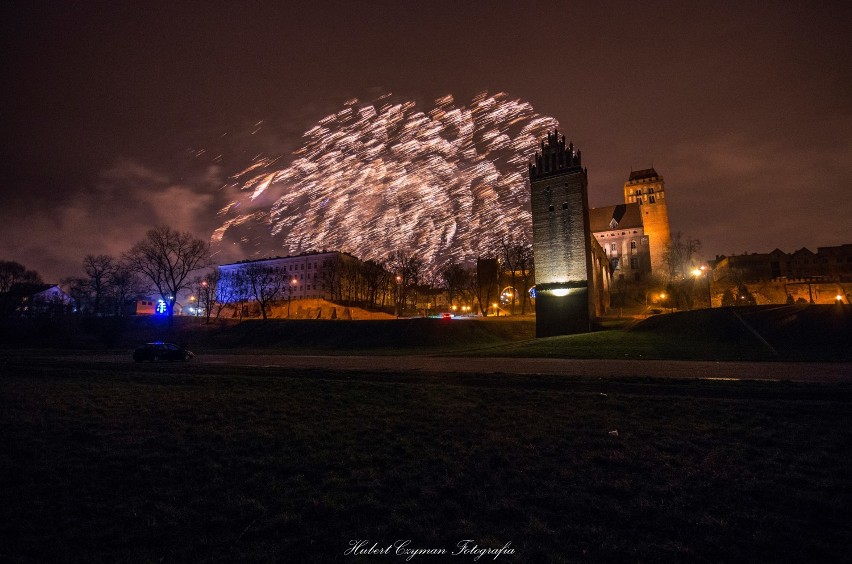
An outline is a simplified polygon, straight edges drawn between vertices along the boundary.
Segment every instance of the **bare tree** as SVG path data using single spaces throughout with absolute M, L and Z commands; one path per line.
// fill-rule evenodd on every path
M 526 306 L 531 304 L 529 291 L 533 284 L 534 278 L 534 255 L 532 245 L 528 242 L 524 242 L 519 247 L 517 253 L 517 267 L 523 284 L 521 300 L 521 314 L 526 314 Z
M 134 299 L 140 294 L 146 293 L 150 290 L 143 282 L 135 271 L 125 262 L 121 261 L 115 263 L 114 267 L 110 273 L 110 278 L 109 282 L 111 294 L 114 302 L 115 312 L 119 315 L 124 315 L 125 311 L 125 305 L 129 300 Z
M 216 319 L 219 319 L 222 311 L 233 303 L 235 308 L 239 307 L 239 296 L 238 287 L 240 283 L 234 273 L 220 273 L 217 268 L 216 274 L 215 285 L 213 289 L 214 297 L 211 299 L 213 314 Z M 236 309 L 233 315 L 236 316 Z
M 372 305 L 379 305 L 379 294 L 381 290 L 383 282 L 388 276 L 383 264 L 373 261 L 366 261 L 361 266 L 361 276 L 363 280 L 365 293 L 364 298 L 366 302 Z
M 278 268 L 258 263 L 248 263 L 242 271 L 249 295 L 259 306 L 262 317 L 265 321 L 268 317 L 268 310 L 270 306 L 282 293 L 285 287 L 289 285 L 286 274 Z
M 217 311 L 216 315 L 217 319 L 222 308 L 220 308 L 218 300 L 218 288 L 220 277 L 219 269 L 215 268 L 203 276 L 195 279 L 194 284 L 196 288 L 197 301 L 198 307 L 203 309 L 206 323 L 209 323 L 214 310 Z
M 517 269 L 517 246 L 512 238 L 507 239 L 503 238 L 500 243 L 502 267 L 510 272 L 510 284 L 512 291 L 510 306 L 510 311 L 513 316 L 515 312 Z
M 342 294 L 343 262 L 338 254 L 325 260 L 323 265 L 322 276 L 322 285 L 327 290 L 332 301 L 342 301 Z
M 90 292 L 92 314 L 99 315 L 103 313 L 105 299 L 110 291 L 110 285 L 112 272 L 115 267 L 115 260 L 110 255 L 93 255 L 89 254 L 84 257 L 83 264 L 83 268 L 87 278 L 86 282 Z
M 415 308 L 417 299 L 416 289 L 422 275 L 424 261 L 419 257 L 414 254 L 410 254 L 403 251 L 397 251 L 392 254 L 388 263 L 390 270 L 394 272 L 398 283 L 398 306 L 404 310 L 407 303 L 411 297 Z
M 499 292 L 498 261 L 496 258 L 490 259 L 477 258 L 476 274 L 471 278 L 471 291 L 475 296 L 478 303 L 481 315 L 485 316 L 489 307 L 491 306 L 492 300 L 497 298 Z
M 685 278 L 694 266 L 695 259 L 702 246 L 700 240 L 684 237 L 681 232 L 677 232 L 672 235 L 671 242 L 667 245 L 663 255 L 663 260 L 668 270 L 669 280 L 672 281 Z
M 250 285 L 244 269 L 236 269 L 227 276 L 227 281 L 230 287 L 229 291 L 232 298 L 232 302 L 235 304 L 234 317 L 238 317 L 241 322 L 243 317 L 248 311 L 248 307 L 247 303 L 251 296 Z
M 449 303 L 452 306 L 456 297 L 462 294 L 467 287 L 469 287 L 471 274 L 458 263 L 453 262 L 446 267 L 441 274 L 442 276 L 443 287 L 446 289 Z
M 17 283 L 33 283 L 38 284 L 42 283 L 42 278 L 38 273 L 32 270 L 28 270 L 24 265 L 14 261 L 0 261 L 0 293 L 8 292 L 12 286 Z
M 149 231 L 144 239 L 136 244 L 125 254 L 124 259 L 133 270 L 148 278 L 159 293 L 166 305 L 167 316 L 172 320 L 175 303 L 180 292 L 190 285 L 190 273 L 209 265 L 209 244 L 187 232 L 179 232 L 167 226 L 161 226 Z

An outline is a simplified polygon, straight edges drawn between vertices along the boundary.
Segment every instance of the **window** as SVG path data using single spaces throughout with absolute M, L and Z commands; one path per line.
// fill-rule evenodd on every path
M 636 242 L 637 241 L 631 241 L 630 246 L 630 247 L 632 250 L 636 250 L 637 247 Z
M 654 189 L 653 187 L 649 187 L 649 194 L 653 194 L 654 193 Z
M 611 244 L 611 252 L 616 252 L 617 248 L 617 244 L 614 242 L 612 243 Z
M 562 208 L 563 210 L 567 210 L 568 208 L 568 203 L 567 201 L 562 203 Z
M 550 212 L 554 212 L 554 208 L 555 209 L 553 205 L 549 205 L 548 211 Z
M 654 195 L 650 195 L 649 197 L 649 201 L 651 204 L 655 203 L 655 197 Z
M 630 260 L 630 268 L 635 270 L 638 269 L 638 258 L 633 256 Z

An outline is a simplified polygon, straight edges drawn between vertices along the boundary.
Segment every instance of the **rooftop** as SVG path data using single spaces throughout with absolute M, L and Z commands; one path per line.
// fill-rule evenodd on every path
M 632 204 L 622 204 L 597 208 L 590 208 L 589 215 L 590 229 L 592 233 L 613 230 L 610 224 L 614 218 L 618 225 L 615 229 L 639 228 L 643 227 L 641 208 L 639 204 Z
M 628 182 L 631 182 L 648 179 L 655 179 L 660 177 L 653 167 L 648 169 L 641 170 L 635 171 L 631 171 Z

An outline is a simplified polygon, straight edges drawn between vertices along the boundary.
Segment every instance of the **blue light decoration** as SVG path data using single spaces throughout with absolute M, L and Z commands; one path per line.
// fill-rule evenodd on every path
M 532 299 L 536 299 L 536 291 L 535 286 L 532 286 L 529 290 L 529 294 L 531 298 Z
M 159 299 L 156 308 L 156 313 L 159 314 L 165 314 L 167 311 L 167 307 L 165 301 L 161 299 Z

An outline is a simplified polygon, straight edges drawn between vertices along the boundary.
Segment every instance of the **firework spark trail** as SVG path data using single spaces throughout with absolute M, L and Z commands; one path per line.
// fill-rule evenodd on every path
M 555 119 L 535 113 L 530 104 L 498 94 L 481 93 L 468 106 L 457 105 L 451 95 L 440 98 L 429 112 L 418 111 L 414 102 L 391 103 L 387 94 L 371 104 L 349 99 L 342 110 L 323 118 L 303 135 L 303 143 L 287 168 L 275 168 L 276 159 L 260 156 L 234 178 L 243 193 L 219 212 L 227 218 L 211 237 L 214 244 L 224 241 L 230 229 L 252 222 L 263 222 L 285 255 L 323 249 L 347 251 L 362 259 L 382 260 L 396 250 L 417 253 L 433 274 L 449 261 L 469 262 L 479 255 L 492 253 L 502 238 L 529 238 L 531 223 L 525 173 L 528 160 L 545 133 L 558 125 Z

